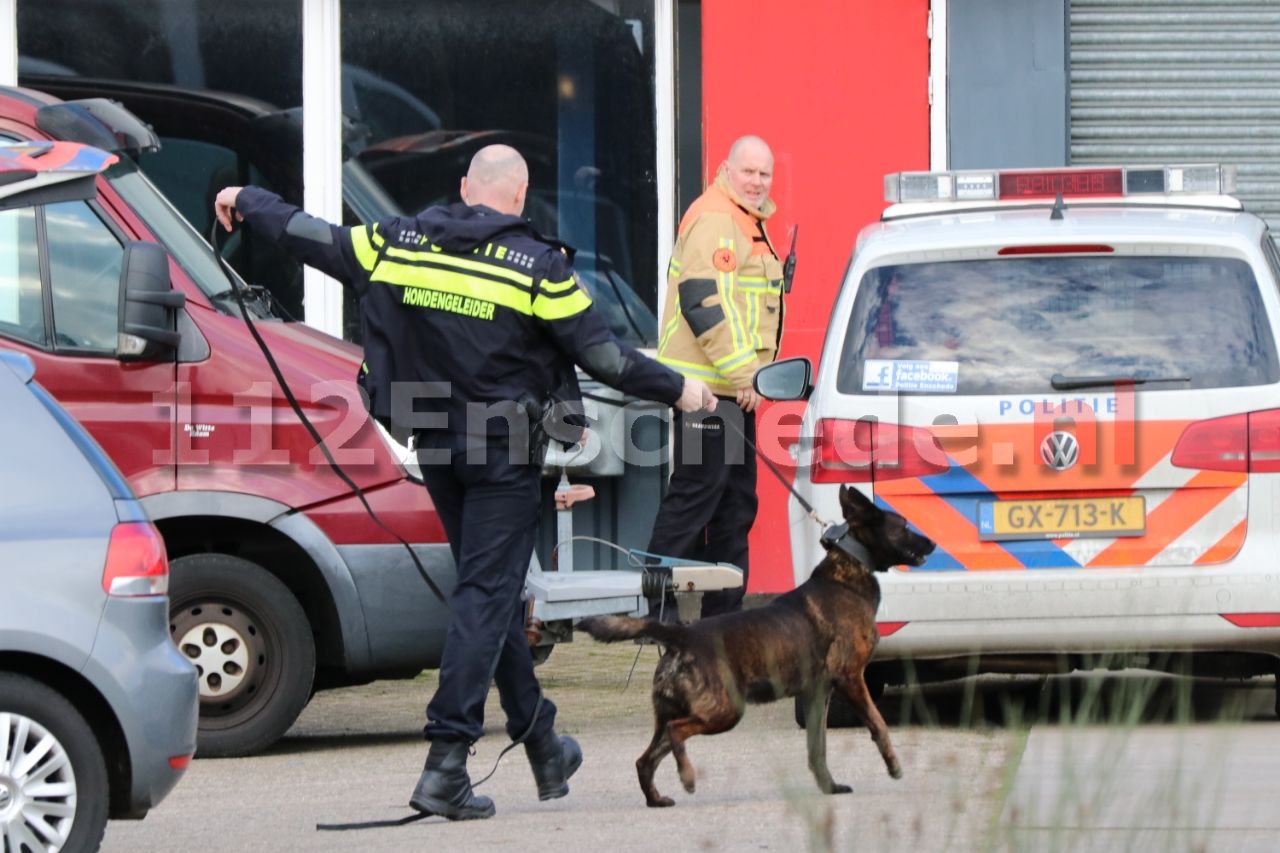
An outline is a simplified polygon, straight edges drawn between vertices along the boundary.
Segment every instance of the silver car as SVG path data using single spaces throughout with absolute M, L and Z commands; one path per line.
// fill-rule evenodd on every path
M 34 380 L 34 367 L 27 356 L 0 350 L 0 840 L 4 852 L 98 849 L 109 818 L 140 818 L 173 788 L 195 753 L 198 702 L 196 670 L 171 641 L 168 626 L 168 563 L 163 542 L 118 470 L 81 426 Z M 21 297 L 4 273 L 5 259 L 0 258 L 0 300 Z M 12 203 L 14 180 L 0 188 Z M 30 180 L 51 183 L 37 173 Z

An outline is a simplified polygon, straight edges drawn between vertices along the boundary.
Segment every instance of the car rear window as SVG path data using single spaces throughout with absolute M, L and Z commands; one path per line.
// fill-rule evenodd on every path
M 1020 394 L 1052 391 L 1051 376 L 1176 380 L 1145 385 L 1151 391 L 1262 385 L 1280 380 L 1275 344 L 1251 266 L 1240 259 L 1209 257 L 1149 257 L 1112 255 L 989 259 L 899 264 L 869 269 L 860 283 L 836 377 L 839 391 L 852 394 L 879 390 L 887 369 L 907 365 L 933 380 L 899 383 L 896 390 L 908 393 L 973 394 Z

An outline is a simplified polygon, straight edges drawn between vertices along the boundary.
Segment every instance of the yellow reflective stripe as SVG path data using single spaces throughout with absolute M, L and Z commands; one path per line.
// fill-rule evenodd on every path
M 353 228 L 349 231 L 356 260 L 365 271 L 371 271 L 375 265 L 379 248 L 383 241 L 376 233 L 376 225 Z
M 659 353 L 666 349 L 672 337 L 679 327 L 680 316 L 677 312 L 669 322 L 667 326 L 662 332 L 658 348 Z
M 371 277 L 371 281 L 379 281 L 391 285 L 432 290 L 494 303 L 525 315 L 533 315 L 530 293 L 513 285 L 475 277 L 462 272 L 441 268 L 408 265 L 384 260 Z
M 659 354 L 658 361 L 672 368 L 685 375 L 691 375 L 709 381 L 724 381 L 717 371 L 706 366 L 683 361 Z
M 545 280 L 541 282 L 540 289 L 544 292 L 550 294 L 555 294 L 570 290 L 577 285 L 576 279 L 571 277 L 561 282 L 550 282 Z
M 542 319 L 551 321 L 574 316 L 586 310 L 592 303 L 589 294 L 579 286 L 578 279 L 571 275 L 568 279 L 558 282 L 542 281 L 539 286 L 539 292 L 533 302 L 533 314 Z
M 748 346 L 748 334 L 745 328 L 734 297 L 734 275 L 732 271 L 726 272 L 721 271 L 718 277 L 718 284 L 723 310 L 730 325 L 734 352 L 739 352 Z M 733 252 L 733 244 L 731 239 L 721 237 L 719 241 L 720 248 Z
M 777 278 L 770 279 L 761 277 L 757 279 L 754 274 L 750 279 L 744 275 L 737 276 L 737 286 L 745 291 L 757 291 L 768 293 L 782 289 L 782 278 Z
M 727 382 L 725 374 L 735 368 L 750 361 L 755 355 L 754 351 L 746 351 L 722 359 L 714 365 L 710 367 L 704 363 L 687 362 L 670 356 L 659 353 L 658 360 L 684 373 L 695 375 L 705 379 L 714 379 Z
M 395 247 L 389 248 L 385 256 L 389 259 L 398 259 L 410 262 L 425 262 L 438 266 L 447 266 L 461 271 L 480 273 L 487 276 L 503 278 L 530 289 L 534 281 L 530 276 L 493 264 L 443 253 L 438 247 L 433 246 L 429 252 L 409 250 Z
M 681 269 L 681 263 L 674 257 L 670 260 L 667 273 L 668 277 L 678 277 Z
M 760 333 L 762 307 L 760 299 L 781 289 L 782 279 L 771 280 L 765 276 L 747 276 L 739 275 L 737 282 L 738 288 L 745 294 L 748 307 L 748 317 L 747 324 L 752 346 L 756 349 L 760 349 L 764 347 Z
M 756 352 L 752 349 L 747 349 L 741 351 L 735 352 L 713 362 L 713 365 L 722 373 L 726 373 L 754 358 Z
M 561 296 L 551 296 L 544 294 L 539 294 L 533 301 L 532 314 L 541 319 L 550 321 L 562 319 L 579 314 L 587 309 L 592 303 L 587 293 L 579 288 Z
M 714 390 L 733 392 L 736 390 L 733 384 L 718 373 L 703 366 L 681 361 L 667 357 L 659 356 L 658 361 L 671 368 L 682 375 L 701 379 Z

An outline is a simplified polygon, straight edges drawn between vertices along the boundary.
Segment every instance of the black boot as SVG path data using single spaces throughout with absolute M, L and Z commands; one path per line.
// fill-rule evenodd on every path
M 576 740 L 569 736 L 558 736 L 553 730 L 537 741 L 526 741 L 525 748 L 535 779 L 540 801 L 563 797 L 569 793 L 568 780 L 582 763 L 582 751 Z
M 469 745 L 461 741 L 432 740 L 424 769 L 410 800 L 410 806 L 420 812 L 442 816 L 450 820 L 484 819 L 495 815 L 495 806 L 489 797 L 474 795 L 466 766 Z

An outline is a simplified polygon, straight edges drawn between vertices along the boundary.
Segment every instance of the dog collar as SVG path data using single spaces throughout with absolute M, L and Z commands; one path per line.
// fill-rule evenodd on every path
M 875 564 L 868 549 L 854 538 L 846 521 L 838 524 L 833 524 L 824 531 L 820 539 L 821 544 L 826 548 L 836 548 L 859 562 L 869 571 L 876 571 Z

